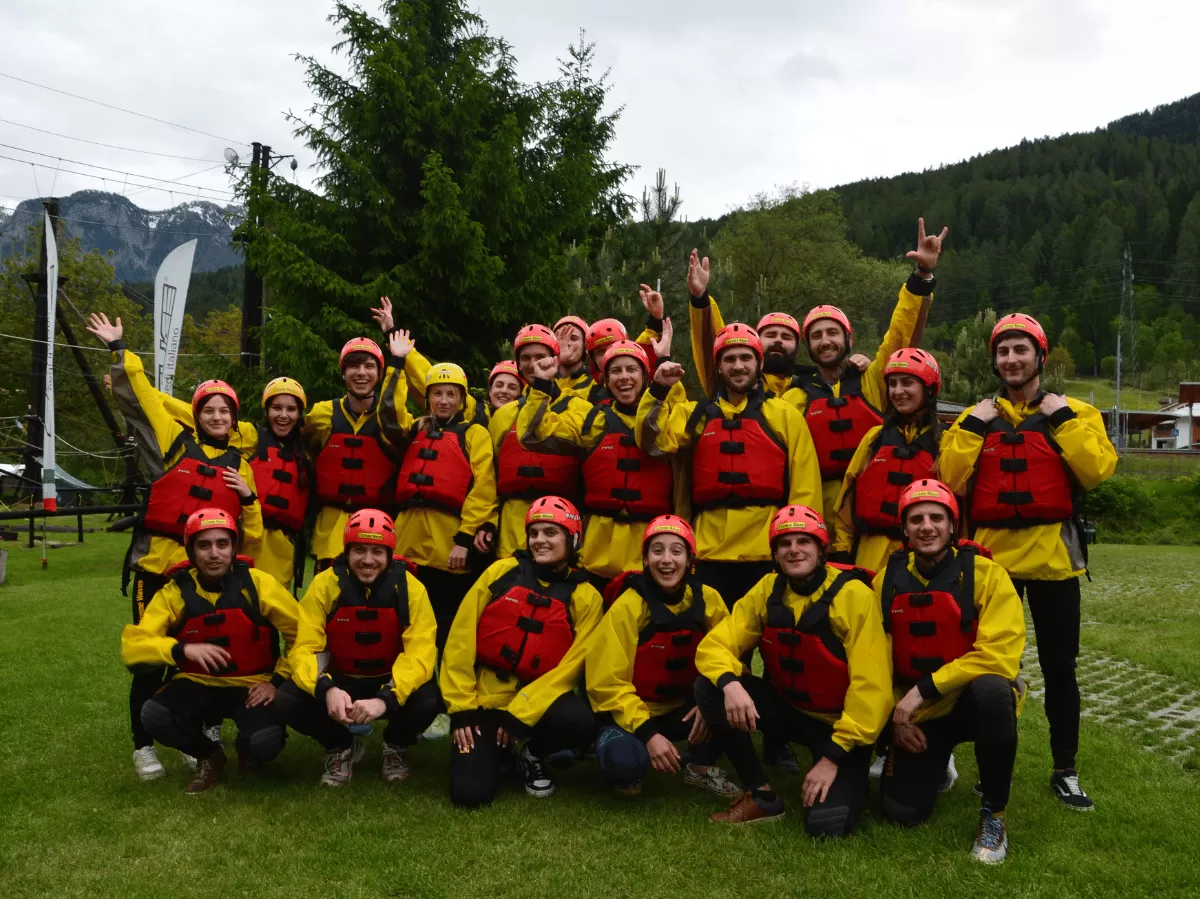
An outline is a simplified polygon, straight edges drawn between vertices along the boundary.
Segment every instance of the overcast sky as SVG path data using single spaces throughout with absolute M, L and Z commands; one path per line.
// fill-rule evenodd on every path
M 1200 91 L 1196 52 L 1200 4 L 1171 0 L 1039 0 L 838 0 L 693 0 L 687 4 L 650 0 L 477 0 L 491 31 L 511 42 L 525 80 L 548 79 L 582 26 L 596 46 L 600 65 L 611 69 L 613 106 L 624 105 L 613 157 L 640 167 L 627 188 L 637 196 L 661 166 L 681 189 L 687 217 L 714 216 L 736 207 L 756 192 L 794 183 L 822 187 L 931 167 L 1034 137 L 1091 129 L 1112 119 Z M 215 0 L 187 4 L 125 0 L 3 0 L 0 4 L 0 72 L 211 133 L 205 137 L 0 77 L 0 157 L 0 174 L 0 205 L 10 208 L 21 198 L 90 188 L 122 191 L 146 208 L 163 208 L 198 196 L 195 189 L 165 184 L 175 192 L 132 187 L 157 177 L 203 187 L 200 196 L 219 200 L 230 184 L 218 166 L 229 143 L 261 140 L 300 159 L 300 179 L 309 180 L 312 157 L 292 137 L 282 113 L 311 105 L 296 52 L 328 58 L 336 36 L 326 17 L 332 5 L 321 0 Z M 127 148 L 196 158 L 174 159 L 97 146 L 18 127 L 11 122 Z M 84 163 L 131 173 L 103 172 Z M 234 144 L 245 160 L 250 149 Z

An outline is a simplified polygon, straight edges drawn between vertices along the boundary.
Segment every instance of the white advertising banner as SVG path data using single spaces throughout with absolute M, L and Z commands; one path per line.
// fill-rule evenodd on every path
M 155 386 L 163 392 L 171 395 L 187 296 L 197 242 L 195 238 L 170 252 L 160 266 L 155 279 L 154 310 L 155 334 Z

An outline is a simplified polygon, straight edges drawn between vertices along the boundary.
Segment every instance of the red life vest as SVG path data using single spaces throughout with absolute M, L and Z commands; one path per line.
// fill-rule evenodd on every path
M 1048 419 L 1039 412 L 1031 415 L 1015 427 L 999 415 L 988 424 L 983 446 L 978 458 L 971 491 L 970 519 L 972 526 L 1018 528 L 1068 520 L 1074 515 L 1076 490 L 1073 476 L 1061 457 L 1061 450 L 1051 435 Z
M 240 455 L 237 449 L 230 447 L 217 456 L 210 458 L 189 431 L 184 430 L 176 439 L 163 458 L 171 458 L 182 449 L 182 455 L 151 485 L 146 507 L 139 526 L 152 534 L 169 538 L 182 543 L 184 523 L 193 512 L 209 507 L 219 508 L 235 518 L 240 518 L 242 508 L 240 495 L 226 484 L 223 474 L 226 467 L 238 471 L 240 466 Z
M 638 575 L 625 585 L 636 590 L 646 602 L 651 616 L 650 622 L 639 634 L 632 675 L 632 684 L 638 696 L 646 702 L 664 702 L 678 700 L 690 695 L 698 674 L 695 663 L 696 649 L 705 634 L 705 606 L 702 586 L 697 582 L 688 583 L 692 604 L 680 613 L 672 613 L 665 603 L 652 597 L 657 591 L 647 586 L 645 575 Z
M 738 508 L 754 506 L 780 506 L 786 502 L 788 491 L 788 448 L 771 429 L 761 411 L 766 396 L 759 387 L 748 397 L 745 408 L 731 419 L 725 419 L 716 402 L 698 404 L 688 423 L 688 434 L 694 434 L 696 425 L 704 421 L 703 431 L 695 440 L 692 458 L 692 493 L 694 510 L 698 512 L 713 508 Z
M 544 586 L 538 581 L 531 557 L 524 550 L 513 554 L 519 563 L 490 586 L 492 597 L 477 623 L 476 662 L 506 676 L 514 675 L 523 684 L 532 681 L 558 666 L 575 639 L 569 604 L 575 587 L 586 580 L 586 573 L 575 569 L 564 579 Z
M 283 447 L 270 428 L 258 425 L 258 450 L 249 463 L 253 472 L 262 514 L 264 527 L 280 529 L 293 535 L 304 528 L 310 491 L 307 461 L 297 457 L 291 446 Z
M 856 534 L 884 534 L 895 539 L 901 539 L 898 505 L 899 498 L 905 487 L 915 480 L 934 477 L 933 470 L 937 457 L 937 446 L 932 430 L 925 431 L 910 443 L 906 441 L 900 427 L 884 427 L 872 445 L 872 459 L 854 481 L 853 515 Z
M 673 476 L 670 460 L 651 456 L 638 448 L 634 434 L 609 405 L 594 406 L 584 422 L 583 434 L 590 433 L 597 416 L 603 416 L 604 436 L 583 462 L 584 511 L 624 521 L 647 521 L 671 511 Z
M 340 507 L 349 511 L 364 508 L 376 508 L 391 505 L 397 466 L 384 452 L 379 436 L 379 424 L 373 413 L 356 434 L 339 400 L 333 403 L 331 435 L 315 458 L 316 490 L 319 501 L 325 505 Z
M 344 555 L 333 562 L 333 569 L 338 579 L 339 597 L 329 614 L 325 625 L 326 649 L 330 655 L 329 668 L 335 673 L 356 676 L 380 676 L 390 673 L 396 659 L 404 650 L 402 637 L 409 624 L 407 575 L 408 569 L 403 559 L 394 559 L 388 570 L 372 585 L 364 586 L 350 573 Z
M 424 506 L 434 507 L 459 515 L 473 483 L 473 476 L 466 436 L 470 423 L 460 421 L 443 429 L 436 429 L 414 426 L 397 478 L 395 502 L 402 509 Z
M 798 622 L 793 612 L 783 601 L 788 579 L 781 574 L 777 575 L 766 609 L 767 619 L 758 645 L 770 681 L 784 698 L 796 709 L 811 712 L 833 713 L 842 711 L 850 683 L 849 670 L 844 646 L 834 633 L 829 622 L 830 607 L 842 587 L 853 579 L 870 584 L 859 571 L 841 571 L 817 599 L 802 612 Z
M 222 677 L 244 677 L 272 672 L 279 657 L 278 633 L 260 611 L 257 591 L 250 573 L 250 566 L 239 559 L 221 581 L 221 596 L 215 605 L 200 596 L 190 566 L 176 573 L 173 578 L 180 590 L 184 604 L 184 614 L 173 635 L 179 642 L 186 644 L 207 643 L 223 647 L 231 656 L 230 662 L 215 673 L 206 671 L 199 663 L 187 660 L 178 669 L 183 672 L 200 675 Z
M 882 589 L 882 606 L 884 629 L 892 634 L 894 678 L 903 683 L 911 684 L 973 650 L 978 623 L 974 600 L 975 551 L 973 547 L 960 545 L 945 566 L 925 586 L 908 569 L 909 553 L 903 550 L 893 553 L 888 562 Z
M 580 461 L 578 454 L 536 453 L 522 446 L 516 434 L 515 418 L 512 427 L 501 437 L 496 454 L 497 476 L 497 493 L 501 500 L 517 498 L 531 500 L 546 495 L 555 495 L 570 499 L 577 495 Z M 568 396 L 555 402 L 552 407 L 557 412 L 565 411 L 569 402 Z M 527 396 L 523 394 L 517 401 L 519 409 L 525 404 Z
M 861 372 L 848 365 L 840 380 L 839 396 L 835 397 L 831 386 L 816 373 L 793 376 L 792 386 L 801 387 L 808 396 L 805 417 L 817 454 L 822 480 L 842 479 L 861 441 L 869 430 L 883 422 L 881 415 L 863 397 L 861 389 Z

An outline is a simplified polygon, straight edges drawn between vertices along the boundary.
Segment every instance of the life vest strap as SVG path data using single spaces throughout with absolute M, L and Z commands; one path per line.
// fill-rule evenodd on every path
M 890 485 L 903 487 L 912 483 L 914 479 L 913 474 L 909 472 L 895 471 L 889 471 L 887 475 L 887 481 Z
M 909 631 L 910 635 L 918 637 L 931 637 L 936 635 L 937 631 L 937 626 L 936 622 L 930 621 L 917 621 L 909 623 Z
M 641 470 L 641 460 L 636 458 L 622 458 L 616 460 L 616 466 L 617 470 L 625 472 L 636 472 Z
M 1005 458 L 1000 460 L 999 464 L 1001 472 L 1010 473 L 1023 473 L 1028 471 L 1028 458 Z
M 828 429 L 834 433 L 839 433 L 851 431 L 855 425 L 853 419 L 835 419 L 828 422 Z M 828 405 L 833 406 L 838 400 L 829 400 Z M 845 405 L 845 400 L 841 400 L 841 404 Z

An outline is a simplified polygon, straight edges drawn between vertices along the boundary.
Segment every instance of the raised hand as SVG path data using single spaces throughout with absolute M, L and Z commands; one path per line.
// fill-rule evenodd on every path
M 123 327 L 120 317 L 116 317 L 115 324 L 111 323 L 105 313 L 90 313 L 87 330 L 107 345 L 122 338 L 123 334 Z
M 673 337 L 673 326 L 670 318 L 663 319 L 662 332 L 660 336 L 652 341 L 651 346 L 659 360 L 670 356 Z
M 557 377 L 559 368 L 559 361 L 557 357 L 553 356 L 548 356 L 537 359 L 533 363 L 535 378 L 545 380 L 553 380 Z
M 707 296 L 707 290 L 710 278 L 710 265 L 708 257 L 700 258 L 697 249 L 693 249 L 688 264 L 687 282 L 690 294 L 694 297 Z
M 639 296 L 644 307 L 650 316 L 661 321 L 664 317 L 664 305 L 662 297 L 658 291 L 654 290 L 646 284 L 639 284 Z
M 674 362 L 667 362 L 658 366 L 653 377 L 654 382 L 667 387 L 671 387 L 682 379 L 685 370 L 681 364 Z
M 942 248 L 942 244 L 948 234 L 948 227 L 944 227 L 940 235 L 926 235 L 924 219 L 920 218 L 918 222 L 918 232 L 917 249 L 906 253 L 906 258 L 912 259 L 922 271 L 932 271 L 936 266 Z
M 387 295 L 380 298 L 380 307 L 370 309 L 371 315 L 384 333 L 386 333 L 394 327 L 394 321 L 392 311 L 392 303 Z
M 397 360 L 403 360 L 415 347 L 415 343 L 408 330 L 401 329 L 388 335 L 389 349 L 393 358 Z

